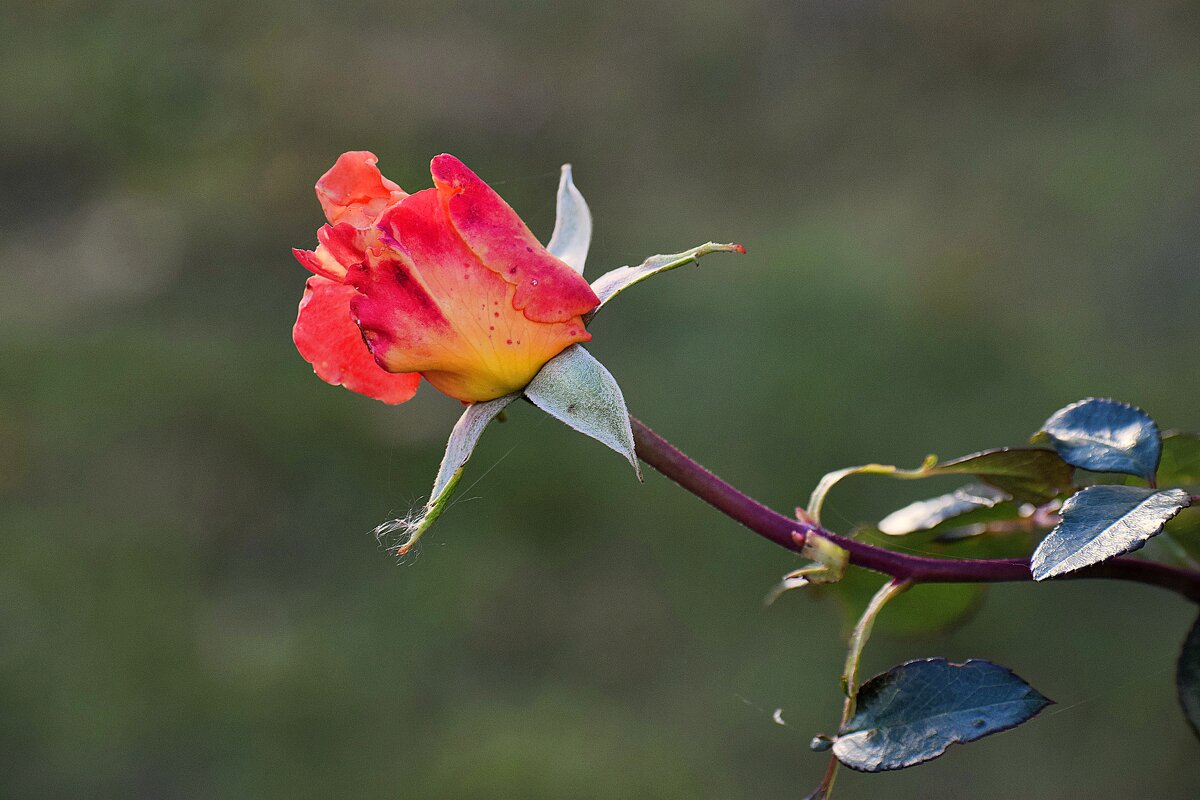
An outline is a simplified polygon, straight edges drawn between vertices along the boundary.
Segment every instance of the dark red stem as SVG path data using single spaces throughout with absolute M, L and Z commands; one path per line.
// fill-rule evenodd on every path
M 977 560 L 942 559 L 903 554 L 834 534 L 818 526 L 784 516 L 745 494 L 703 467 L 635 418 L 630 418 L 638 456 L 646 463 L 691 493 L 758 534 L 787 549 L 800 553 L 808 536 L 820 536 L 846 550 L 852 564 L 913 583 L 978 583 L 1032 581 L 1028 559 Z M 1058 579 L 1108 579 L 1138 582 L 1171 590 L 1196 603 L 1200 603 L 1200 573 L 1149 561 L 1123 557 L 1110 560 L 1069 574 Z

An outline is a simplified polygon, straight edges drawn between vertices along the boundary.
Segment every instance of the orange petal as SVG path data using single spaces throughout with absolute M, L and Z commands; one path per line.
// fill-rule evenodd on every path
M 552 323 L 534 322 L 514 307 L 516 288 L 483 265 L 457 234 L 448 217 L 436 188 L 416 193 L 387 211 L 379 221 L 383 242 L 391 248 L 380 257 L 371 257 L 366 265 L 351 270 L 347 278 L 361 293 L 351 307 L 379 362 L 396 371 L 419 371 L 436 387 L 457 399 L 472 402 L 492 399 L 522 389 L 544 364 L 572 343 L 591 339 L 579 316 Z
M 420 376 L 414 373 L 402 374 L 391 373 L 380 367 L 372 356 L 351 316 L 350 303 L 356 293 L 353 287 L 316 275 L 308 279 L 293 332 L 293 339 L 300 353 L 313 367 L 317 375 L 330 384 L 343 386 L 352 391 L 392 404 L 404 403 L 416 393 Z
M 515 212 L 499 195 L 455 157 L 443 153 L 432 160 L 432 176 L 453 225 L 463 240 L 485 266 L 516 287 L 514 305 L 531 320 L 537 322 L 565 322 L 596 307 L 599 301 L 587 282 L 567 264 L 549 254 Z
M 319 179 L 316 185 L 317 197 L 330 224 L 345 222 L 359 228 L 367 228 L 390 205 L 404 198 L 406 194 L 397 184 L 383 177 L 376 165 L 378 160 L 373 153 L 366 151 L 352 151 L 341 154 L 334 166 Z

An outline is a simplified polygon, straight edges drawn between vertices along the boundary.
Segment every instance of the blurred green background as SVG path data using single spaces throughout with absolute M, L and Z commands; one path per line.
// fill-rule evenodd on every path
M 4 4 L 0 123 L 0 794 L 7 797 L 302 798 L 749 798 L 801 796 L 825 767 L 808 740 L 835 727 L 844 620 L 832 598 L 791 594 L 764 610 L 766 589 L 801 562 L 716 514 L 653 473 L 639 486 L 620 458 L 525 406 L 486 434 L 455 505 L 413 558 L 398 566 L 368 531 L 423 500 L 459 406 L 426 387 L 412 403 L 393 409 L 321 383 L 295 352 L 289 336 L 305 275 L 288 248 L 311 245 L 322 218 L 311 185 L 343 149 L 374 149 L 386 174 L 412 192 L 429 184 L 429 157 L 452 151 L 493 184 L 542 236 L 551 231 L 558 166 L 569 160 L 597 221 L 588 274 L 714 239 L 745 242 L 749 256 L 718 256 L 630 291 L 595 323 L 592 350 L 620 380 L 633 412 L 731 481 L 784 511 L 802 501 L 823 471 L 872 459 L 901 464 L 1024 440 L 1058 406 L 1091 394 L 1139 402 L 1168 427 L 1200 428 L 1197 250 L 1200 245 L 1200 5 L 1186 2 L 975 3 L 934 0 L 547 2 L 48 2 Z M 1200 751 L 1174 703 L 1173 660 L 1195 610 L 1168 593 L 1121 583 L 995 587 L 968 626 L 922 639 L 880 633 L 867 653 L 865 674 L 917 656 L 996 658 L 1060 703 L 1031 724 L 904 773 L 841 777 L 839 798 L 1193 798 L 1200 795 Z M 825 520 L 841 530 L 943 488 L 858 479 L 834 493 Z

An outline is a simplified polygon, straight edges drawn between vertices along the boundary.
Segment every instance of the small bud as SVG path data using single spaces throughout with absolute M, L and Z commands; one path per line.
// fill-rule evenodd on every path
M 809 746 L 812 751 L 820 753 L 828 751 L 833 747 L 834 739 L 824 735 L 818 735 L 812 739 Z

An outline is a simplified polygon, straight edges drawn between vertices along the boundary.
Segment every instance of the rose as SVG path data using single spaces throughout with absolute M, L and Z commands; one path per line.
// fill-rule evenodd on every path
M 515 213 L 490 187 L 451 155 L 438 155 L 430 165 L 435 187 L 409 195 L 379 173 L 373 153 L 346 152 L 317 183 L 317 195 L 329 223 L 320 228 L 316 251 L 292 251 L 311 272 L 292 335 L 299 351 L 323 380 L 389 403 L 403 403 L 414 395 L 421 377 L 468 406 L 452 431 L 427 504 L 414 514 L 379 526 L 379 536 L 400 535 L 393 552 L 404 555 L 443 512 L 483 431 L 509 404 L 522 395 L 538 408 L 623 455 L 638 470 L 629 415 L 619 385 L 607 369 L 579 345 L 591 338 L 583 323 L 627 287 L 715 252 L 745 252 L 741 245 L 708 243 L 677 254 L 654 256 L 636 266 L 623 266 L 603 274 L 590 287 L 582 275 L 591 239 L 592 217 L 565 164 L 558 189 L 556 227 L 544 248 Z
M 447 395 L 468 403 L 490 400 L 522 390 L 548 361 L 572 344 L 591 340 L 581 317 L 599 306 L 599 299 L 579 273 L 544 248 L 514 211 L 484 182 L 452 155 L 438 155 L 431 164 L 434 187 L 409 195 L 381 175 L 371 152 L 346 152 L 317 183 L 317 195 L 329 222 L 319 230 L 316 251 L 294 250 L 297 259 L 314 274 L 308 280 L 292 335 L 298 350 L 323 380 L 389 403 L 401 403 L 413 397 L 421 376 Z

